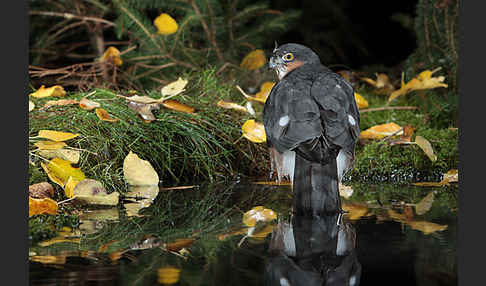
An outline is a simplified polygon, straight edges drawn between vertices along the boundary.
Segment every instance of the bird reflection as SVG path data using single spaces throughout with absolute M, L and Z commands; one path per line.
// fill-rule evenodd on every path
M 355 230 L 351 224 L 342 222 L 342 214 L 337 213 L 319 216 L 312 216 L 294 215 L 290 223 L 279 221 L 278 225 L 272 234 L 269 247 L 270 257 L 266 264 L 264 276 L 265 285 L 293 286 L 302 285 L 310 286 L 319 285 L 344 285 L 355 286 L 360 284 L 361 266 L 357 259 L 355 248 L 356 244 L 356 235 Z

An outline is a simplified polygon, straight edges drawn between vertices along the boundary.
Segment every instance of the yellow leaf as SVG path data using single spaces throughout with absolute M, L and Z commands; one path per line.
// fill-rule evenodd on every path
M 368 214 L 368 207 L 364 205 L 354 203 L 350 203 L 342 202 L 342 209 L 348 213 L 344 214 L 347 215 L 350 220 L 356 220 Z
M 430 222 L 424 221 L 410 221 L 406 223 L 411 226 L 412 229 L 418 230 L 422 232 L 426 235 L 439 231 L 444 231 L 449 226 L 445 225 L 442 225 Z
M 85 177 L 84 173 L 79 169 L 81 168 L 76 168 L 72 167 L 69 161 L 58 158 L 54 158 L 48 162 L 47 167 L 50 173 L 56 177 L 59 178 L 62 183 L 63 188 L 71 175 L 75 180 L 82 181 Z
M 65 264 L 66 260 L 66 255 L 57 255 L 59 256 L 46 255 L 40 256 L 42 255 L 36 255 L 28 258 L 30 260 L 34 262 L 38 262 L 44 264 Z
M 250 70 L 254 70 L 259 68 L 264 65 L 267 61 L 263 50 L 259 49 L 256 49 L 251 52 L 244 57 L 240 65 L 241 68 L 244 68 Z
M 187 113 L 192 114 L 195 112 L 195 108 L 179 102 L 175 100 L 170 99 L 162 101 L 162 105 L 165 107 L 173 110 Z
M 176 21 L 169 15 L 165 13 L 163 13 L 156 17 L 153 22 L 157 29 L 157 33 L 160 34 L 165 35 L 169 35 L 175 33 L 178 29 L 178 25 Z
M 30 96 L 32 96 L 36 98 L 43 98 L 51 96 L 60 97 L 62 97 L 66 95 L 66 93 L 63 87 L 59 85 L 57 85 L 47 88 L 43 85 L 35 92 L 30 94 Z
M 265 225 L 262 229 L 256 230 L 252 230 L 249 234 L 248 232 L 248 237 L 254 238 L 261 239 L 265 238 L 267 236 L 272 233 L 272 232 L 275 227 L 275 225 Z
M 64 187 L 64 190 L 66 197 L 71 198 L 73 197 L 74 193 L 74 189 L 79 182 L 80 181 L 75 179 L 71 176 L 70 175 Z
M 255 121 L 256 120 L 250 119 L 245 122 L 242 126 L 242 128 L 243 136 L 249 140 L 253 142 L 258 143 L 266 142 L 266 136 L 264 126 L 263 124 Z
M 158 277 L 157 282 L 161 284 L 168 285 L 177 283 L 179 280 L 181 269 L 176 268 L 171 266 L 166 266 L 158 269 L 157 272 Z
M 382 73 L 375 73 L 376 77 L 376 81 L 370 78 L 365 77 L 361 78 L 364 81 L 368 83 L 378 89 L 382 89 L 393 90 L 394 88 L 392 84 L 390 82 L 389 78 L 386 74 Z
M 434 199 L 434 193 L 435 192 L 431 191 L 419 202 L 415 205 L 415 211 L 417 215 L 422 215 L 429 211 L 432 206 Z
M 217 102 L 217 106 L 227 109 L 232 109 L 243 112 L 247 113 L 248 111 L 246 107 L 240 105 L 233 102 L 223 101 L 225 100 L 221 100 Z
M 429 141 L 424 138 L 424 137 L 417 135 L 415 139 L 415 143 L 421 148 L 432 162 L 435 162 L 437 159 L 437 157 Z
M 359 94 L 360 93 L 355 92 L 354 95 L 354 96 L 358 109 L 367 108 L 369 105 L 366 99 Z
M 163 98 L 156 99 L 148 96 L 142 96 L 134 95 L 129 97 L 121 96 L 119 97 L 122 97 L 126 99 L 126 101 L 131 102 L 146 104 L 157 104 L 162 102 L 163 100 Z
M 41 166 L 48 176 L 50 180 L 57 184 L 63 188 L 64 188 L 65 182 L 64 182 L 51 171 L 49 169 L 45 164 L 41 162 L 40 164 Z
M 456 169 L 452 169 L 450 170 L 444 174 L 441 182 L 448 183 L 458 182 L 458 170 Z
M 75 134 L 67 132 L 56 131 L 52 130 L 39 130 L 37 138 L 38 137 L 52 140 L 53 141 L 66 141 L 76 137 L 80 135 L 81 134 Z
M 101 108 L 96 108 L 95 110 L 96 114 L 100 120 L 110 122 L 116 122 L 119 120 L 116 118 L 111 117 L 105 109 Z
M 152 166 L 148 161 L 140 159 L 137 154 L 130 151 L 128 155 L 125 158 L 123 164 L 123 173 L 125 179 L 129 185 L 156 185 L 159 183 L 159 179 L 158 175 Z
M 391 135 L 395 133 L 395 135 L 402 135 L 404 130 L 400 131 L 398 130 L 402 129 L 402 127 L 393 122 L 388 123 L 379 125 L 376 125 L 361 132 L 360 137 L 364 139 L 380 139 Z
M 30 112 L 35 108 L 35 104 L 31 101 L 29 99 L 29 112 Z
M 98 205 L 113 206 L 118 204 L 119 200 L 119 193 L 115 191 L 109 194 L 107 192 L 102 183 L 96 180 L 92 179 L 83 179 L 78 182 L 75 186 L 73 191 L 73 195 L 78 203 L 90 205 Z
M 399 96 L 403 95 L 411 91 L 418 90 L 431 89 L 439 87 L 448 87 L 448 85 L 444 83 L 445 78 L 444 76 L 434 77 L 431 75 L 442 68 L 438 68 L 432 71 L 426 70 L 420 73 L 416 78 L 412 78 L 408 83 L 404 84 L 403 78 L 404 76 L 402 72 L 402 79 L 401 86 L 400 90 L 395 91 L 389 96 L 388 103 L 394 99 Z
M 35 143 L 34 142 L 34 146 L 38 147 L 38 150 L 53 150 L 60 149 L 66 146 L 67 146 L 67 144 L 61 141 L 40 141 Z
M 444 185 L 444 183 L 442 182 L 419 182 L 415 183 L 411 183 L 416 186 L 429 187 L 440 187 Z
M 38 243 L 38 245 L 44 247 L 59 243 L 68 242 L 80 244 L 80 238 L 67 238 L 60 236 L 58 236 L 46 241 L 41 241 L 43 242 Z
M 79 101 L 79 104 L 80 108 L 87 110 L 91 110 L 97 108 L 99 108 L 101 105 L 97 102 L 90 100 L 84 97 Z
M 102 56 L 101 55 L 100 61 L 106 61 L 111 59 L 116 66 L 121 66 L 123 62 L 120 57 L 120 51 L 115 47 L 111 46 L 107 48 Z
M 164 97 L 173 96 L 174 96 L 184 91 L 185 91 L 185 86 L 186 86 L 188 82 L 189 81 L 180 77 L 176 81 L 172 82 L 165 86 L 161 89 L 161 93 Z
M 275 82 L 271 82 L 267 81 L 268 82 L 264 82 L 260 87 L 260 91 L 254 96 L 256 97 L 251 97 L 248 99 L 264 103 L 265 103 L 267 98 L 270 93 L 272 89 L 275 84 Z
M 256 225 L 257 222 L 266 222 L 274 220 L 277 218 L 277 215 L 273 210 L 264 208 L 263 206 L 257 206 L 246 212 L 243 216 L 243 223 L 248 226 L 252 227 Z
M 29 217 L 33 216 L 33 215 L 46 213 L 49 214 L 57 214 L 58 209 L 58 205 L 57 202 L 49 198 L 37 199 L 33 198 L 29 196 Z

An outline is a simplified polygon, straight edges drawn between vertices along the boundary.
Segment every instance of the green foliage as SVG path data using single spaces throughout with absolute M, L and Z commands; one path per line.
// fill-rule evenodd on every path
M 413 55 L 408 59 L 407 64 L 406 77 L 412 77 L 425 69 L 432 69 L 441 66 L 447 73 L 447 80 L 449 87 L 455 90 L 457 86 L 458 43 L 458 26 L 459 0 L 444 1 L 440 0 L 419 0 L 416 9 L 416 17 L 414 20 L 414 25 L 417 38 L 417 48 Z
M 287 27 L 298 15 L 297 11 L 277 12 L 268 9 L 268 4 L 263 2 L 255 3 L 248 1 L 237 1 L 233 2 L 201 0 L 195 1 L 158 1 L 114 0 L 117 11 L 116 30 L 119 37 L 127 36 L 133 44 L 137 44 L 137 49 L 124 55 L 128 63 L 136 66 L 128 67 L 127 71 L 132 79 L 140 82 L 143 86 L 159 83 L 160 79 L 173 78 L 183 70 L 198 70 L 208 65 L 219 67 L 228 62 L 236 66 L 244 55 L 254 48 L 261 48 L 268 39 L 274 38 L 280 33 L 284 32 Z M 176 33 L 169 35 L 157 35 L 153 20 L 161 13 L 167 13 L 173 17 L 179 25 Z
M 65 214 L 60 213 L 56 215 L 49 215 L 45 214 L 35 215 L 29 218 L 29 239 L 30 243 L 34 244 L 37 242 L 55 237 L 58 231 L 65 227 L 75 228 L 79 226 L 79 220 L 78 216 Z

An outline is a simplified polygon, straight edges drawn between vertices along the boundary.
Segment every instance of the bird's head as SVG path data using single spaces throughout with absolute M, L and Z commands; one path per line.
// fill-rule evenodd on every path
M 279 79 L 281 79 L 287 74 L 291 71 L 305 64 L 314 63 L 320 63 L 320 60 L 317 54 L 307 47 L 299 44 L 292 43 L 288 43 L 277 47 L 277 43 L 273 51 L 269 61 L 269 68 L 274 69 L 276 72 Z

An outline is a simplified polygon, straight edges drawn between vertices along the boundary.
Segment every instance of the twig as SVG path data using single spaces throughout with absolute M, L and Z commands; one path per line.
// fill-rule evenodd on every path
M 385 137 L 380 140 L 380 142 L 386 141 L 388 139 L 401 132 L 403 132 L 404 128 L 403 127 L 401 128 L 400 129 Z
M 206 22 L 205 22 L 201 13 L 195 2 L 192 0 L 190 0 L 190 2 L 194 10 L 194 11 L 198 16 L 200 20 L 202 26 L 206 34 L 208 39 L 215 50 L 217 56 L 219 60 L 222 60 L 222 56 L 218 48 L 214 38 L 212 36 L 211 32 L 208 27 Z
M 361 113 L 376 111 L 391 110 L 411 110 L 418 109 L 418 107 L 414 106 L 384 106 L 386 107 L 369 108 L 363 109 L 358 111 Z
M 30 11 L 29 14 L 32 15 L 40 15 L 47 16 L 62 17 L 68 19 L 77 19 L 86 21 L 90 21 L 107 24 L 107 25 L 111 26 L 115 26 L 116 25 L 112 22 L 101 18 L 85 16 L 82 16 L 69 13 L 62 13 L 47 11 Z

